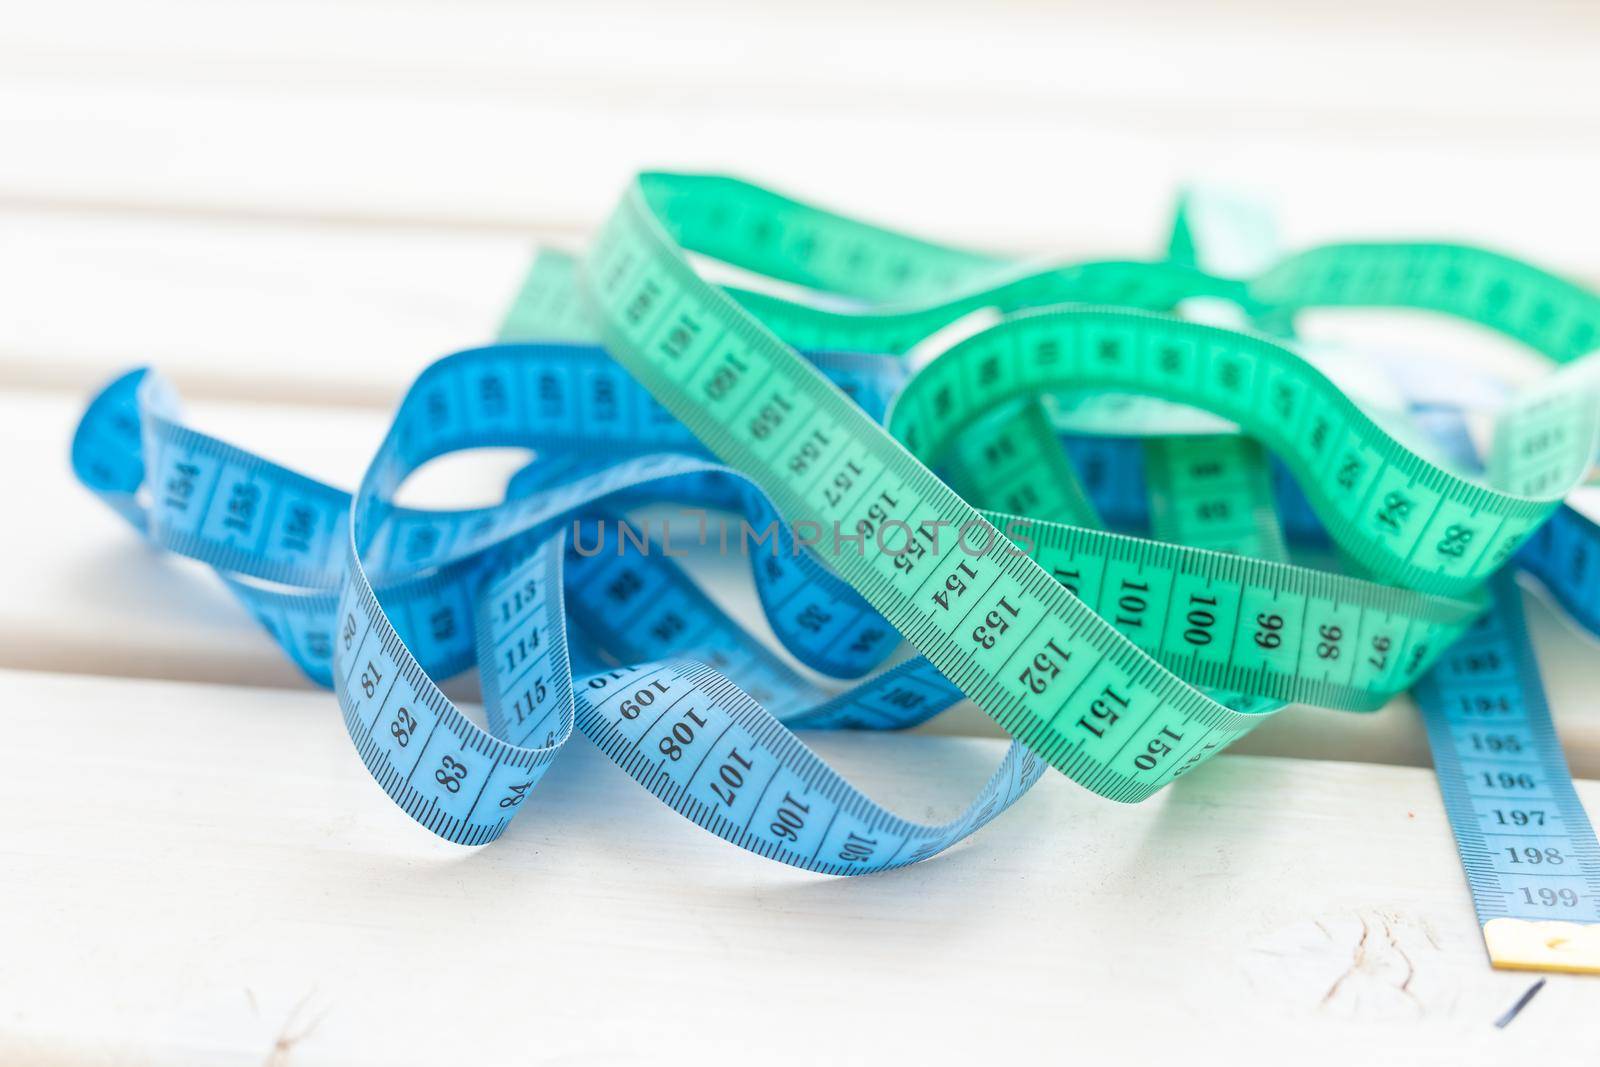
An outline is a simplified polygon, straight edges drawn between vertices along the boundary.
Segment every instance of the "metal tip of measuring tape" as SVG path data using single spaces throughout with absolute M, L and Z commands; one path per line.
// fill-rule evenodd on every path
M 1544 971 L 1600 975 L 1600 925 L 1563 921 L 1542 921 L 1512 918 L 1494 918 L 1483 925 L 1483 934 L 1492 965 L 1500 969 Z

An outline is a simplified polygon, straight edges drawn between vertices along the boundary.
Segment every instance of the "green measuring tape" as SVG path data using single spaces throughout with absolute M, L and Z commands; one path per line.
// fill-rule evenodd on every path
M 1427 596 L 1466 597 L 1512 554 L 1589 468 L 1597 409 L 1587 375 L 1538 391 L 1501 418 L 1490 485 L 1451 472 L 1387 434 L 1302 358 L 1272 340 L 1134 310 L 1073 307 L 1015 314 L 949 348 L 909 383 L 892 408 L 886 434 L 804 363 L 783 340 L 801 319 L 833 324 L 828 340 L 845 338 L 849 314 L 819 311 L 763 325 L 773 300 L 741 301 L 700 279 L 684 254 L 693 251 L 819 289 L 869 275 L 863 290 L 879 297 L 970 286 L 976 294 L 910 311 L 868 314 L 867 336 L 888 321 L 905 330 L 889 348 L 907 348 L 911 328 L 945 327 L 973 300 L 1005 309 L 1016 299 L 1073 299 L 1115 288 L 1120 303 L 1165 304 L 1193 295 L 1244 294 L 1241 288 L 1165 266 L 1028 272 L 924 245 L 753 190 L 742 202 L 726 181 L 643 175 L 629 191 L 586 263 L 586 278 L 608 350 L 714 452 L 763 487 L 787 518 L 841 531 L 900 534 L 887 551 L 823 553 L 837 572 L 1003 728 L 1072 779 L 1114 800 L 1141 800 L 1258 723 L 1261 716 L 1211 699 L 1196 684 L 1275 699 L 1373 708 L 1418 678 L 1482 604 Z M 1290 464 L 1337 544 L 1367 571 L 1400 587 L 1388 588 L 1197 550 L 1122 542 L 1103 534 L 979 513 L 930 471 L 965 429 L 1006 404 L 1045 393 L 1125 391 L 1198 406 L 1241 426 Z

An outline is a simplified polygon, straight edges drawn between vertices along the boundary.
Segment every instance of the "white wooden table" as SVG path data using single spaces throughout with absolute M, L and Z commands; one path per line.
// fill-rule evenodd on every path
M 1157 247 L 1178 181 L 1217 179 L 1274 196 L 1291 244 L 1334 237 L 1444 235 L 1498 245 L 1579 277 L 1600 278 L 1589 205 L 1600 168 L 1600 103 L 1591 86 L 1600 19 L 1580 8 L 1283 10 L 1277 5 L 988 6 L 980 12 L 826 2 L 764 13 L 694 4 L 543 8 L 492 3 L 5 3 L 0 18 L 0 462 L 11 508 L 0 544 L 0 692 L 9 730 L 0 789 L 0 1063 L 263 1064 L 991 1060 L 1003 1057 L 1333 1063 L 1373 1057 L 1413 1063 L 1595 1063 L 1598 980 L 1555 976 L 1507 1029 L 1491 1025 L 1533 979 L 1489 970 L 1413 707 L 1404 699 L 1372 717 L 1295 708 L 1147 805 L 1115 807 L 1056 777 L 951 855 L 888 875 L 844 882 L 794 872 L 733 850 L 672 815 L 577 740 L 505 840 L 476 852 L 436 841 L 391 805 L 359 766 L 328 694 L 311 689 L 200 568 L 147 551 L 69 478 L 66 442 L 87 390 L 123 366 L 154 361 L 179 385 L 199 424 L 328 480 L 353 483 L 409 378 L 438 354 L 488 339 L 536 243 L 579 247 L 632 170 L 650 166 L 733 171 L 936 236 L 1028 252 L 1142 254 Z M 908 735 L 809 739 L 867 789 L 912 816 L 951 813 L 993 764 L 1002 742 L 970 707 Z M 1596 646 L 1533 596 L 1528 610 L 1561 732 L 1578 775 L 1600 779 Z M 424 472 L 415 499 L 453 506 L 492 498 L 515 456 Z M 752 598 L 732 568 L 701 572 L 711 595 L 746 613 Z M 1583 780 L 1579 792 L 1600 815 L 1600 784 Z

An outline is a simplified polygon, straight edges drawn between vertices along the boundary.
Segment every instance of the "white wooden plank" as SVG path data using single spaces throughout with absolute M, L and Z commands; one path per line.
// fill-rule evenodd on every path
M 903 110 L 863 103 L 840 112 L 801 101 L 782 108 L 731 91 L 695 108 L 648 88 L 622 89 L 601 99 L 566 99 L 546 93 L 453 96 L 421 83 L 367 90 L 361 86 L 93 84 L 17 75 L 0 81 L 0 137 L 8 147 L 8 164 L 0 174 L 0 204 L 78 209 L 195 212 L 487 228 L 513 232 L 597 224 L 631 173 L 648 167 L 735 172 L 938 238 L 1036 252 L 1136 254 L 1158 248 L 1174 188 L 1186 180 L 1210 180 L 1270 191 L 1282 201 L 1285 237 L 1292 244 L 1351 236 L 1447 236 L 1499 246 L 1571 271 L 1595 270 L 1592 243 L 1570 220 L 1588 203 L 1591 176 L 1600 164 L 1600 139 L 1580 130 L 1567 137 L 1532 132 L 1446 140 L 1430 127 L 1371 135 L 1326 129 L 1297 114 L 1228 113 L 1220 124 L 1173 123 L 1096 108 Z M 1539 196 L 1520 195 L 1536 180 Z
M 336 3 L 272 0 L 213 5 L 197 0 L 60 0 L 19 13 L 0 40 L 0 58 L 11 71 L 87 81 L 283 82 L 389 88 L 423 82 L 442 92 L 600 94 L 644 86 L 690 104 L 731 91 L 782 104 L 801 97 L 847 111 L 867 102 L 944 111 L 982 106 L 1044 110 L 1089 106 L 1160 111 L 1197 123 L 1227 121 L 1222 113 L 1299 111 L 1322 121 L 1390 129 L 1423 120 L 1446 126 L 1446 136 L 1592 121 L 1589 38 L 1600 21 L 1586 4 L 1454 4 L 1447 19 L 1433 3 L 1355 3 L 1314 9 L 1252 0 L 1196 5 L 1145 0 L 1110 7 L 1091 3 L 990 3 L 980 9 L 904 2 L 857 5 L 834 0 L 797 7 L 767 7 L 754 18 L 739 5 L 696 0 L 664 7 L 635 0 L 576 5 L 479 3 Z
M 391 407 L 418 371 L 443 353 L 491 340 L 533 254 L 533 240 L 508 236 L 403 232 L 130 217 L 92 218 L 0 212 L 0 289 L 7 293 L 5 324 L 0 329 L 0 382 L 88 389 L 130 365 L 159 365 L 186 395 L 346 403 Z
M 677 818 L 577 739 L 504 839 L 480 852 L 445 844 L 414 825 L 368 780 L 327 701 L 311 694 L 6 673 L 8 772 L 0 777 L 0 882 L 8 906 L 0 910 L 0 1053 L 8 1062 L 298 1065 L 552 1061 L 948 1062 L 1019 1059 L 1051 1048 L 1085 1062 L 1123 1062 L 1135 1047 L 1187 1062 L 1346 1064 L 1375 1054 L 1403 1063 L 1593 1062 L 1592 979 L 1555 976 L 1508 1029 L 1491 1026 L 1533 978 L 1489 969 L 1433 780 L 1420 770 L 1224 756 L 1142 806 L 1111 805 L 1052 775 L 1013 811 L 947 856 L 892 875 L 844 882 L 798 873 L 737 851 Z M 885 800 L 915 811 L 951 811 L 1000 755 L 999 742 L 905 737 L 822 739 L 826 753 Z M 1600 784 L 1578 783 L 1588 804 L 1600 805 Z
M 521 236 L 118 214 L 103 216 L 0 209 L 0 289 L 8 294 L 7 318 L 0 332 L 0 384 L 88 389 L 127 366 L 154 362 L 190 396 L 390 407 L 423 365 L 447 352 L 491 340 L 538 243 L 580 251 L 589 234 L 571 228 Z M 1480 328 L 1422 314 L 1331 311 L 1310 315 L 1300 324 L 1306 336 L 1342 340 L 1353 348 L 1410 360 L 1425 352 L 1458 365 L 1526 376 L 1544 372 L 1518 348 Z
M 0 667 L 295 687 L 306 685 L 277 649 L 202 567 L 144 549 L 124 524 L 73 481 L 63 462 L 38 462 L 38 456 L 64 456 L 80 403 L 64 393 L 0 393 L 0 462 L 15 500 L 29 502 L 23 517 L 6 525 L 0 562 Z M 385 427 L 385 416 L 375 409 L 301 408 L 248 404 L 194 404 L 194 424 L 335 484 L 353 486 Z M 1378 714 L 1358 714 L 1295 707 L 1241 741 L 1239 751 L 1427 766 L 1429 757 L 1416 712 L 1403 697 Z M 1569 756 L 1578 773 L 1600 777 L 1600 718 L 1587 714 L 1595 644 L 1576 633 L 1539 600 L 1529 598 L 1529 617 Z M 435 506 L 468 506 L 498 500 L 506 477 L 521 461 L 521 453 L 498 451 L 431 465 L 406 489 L 408 501 Z M 769 641 L 743 559 L 701 555 L 687 560 L 709 595 Z M 995 725 L 969 704 L 935 720 L 923 729 L 935 733 L 1001 737 Z

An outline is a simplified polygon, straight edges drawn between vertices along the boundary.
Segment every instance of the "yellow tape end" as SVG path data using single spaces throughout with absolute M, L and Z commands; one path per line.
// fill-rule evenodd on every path
M 1590 974 L 1600 974 L 1600 925 L 1560 921 L 1538 921 L 1510 918 L 1495 918 L 1482 927 L 1492 965 L 1496 968 Z

